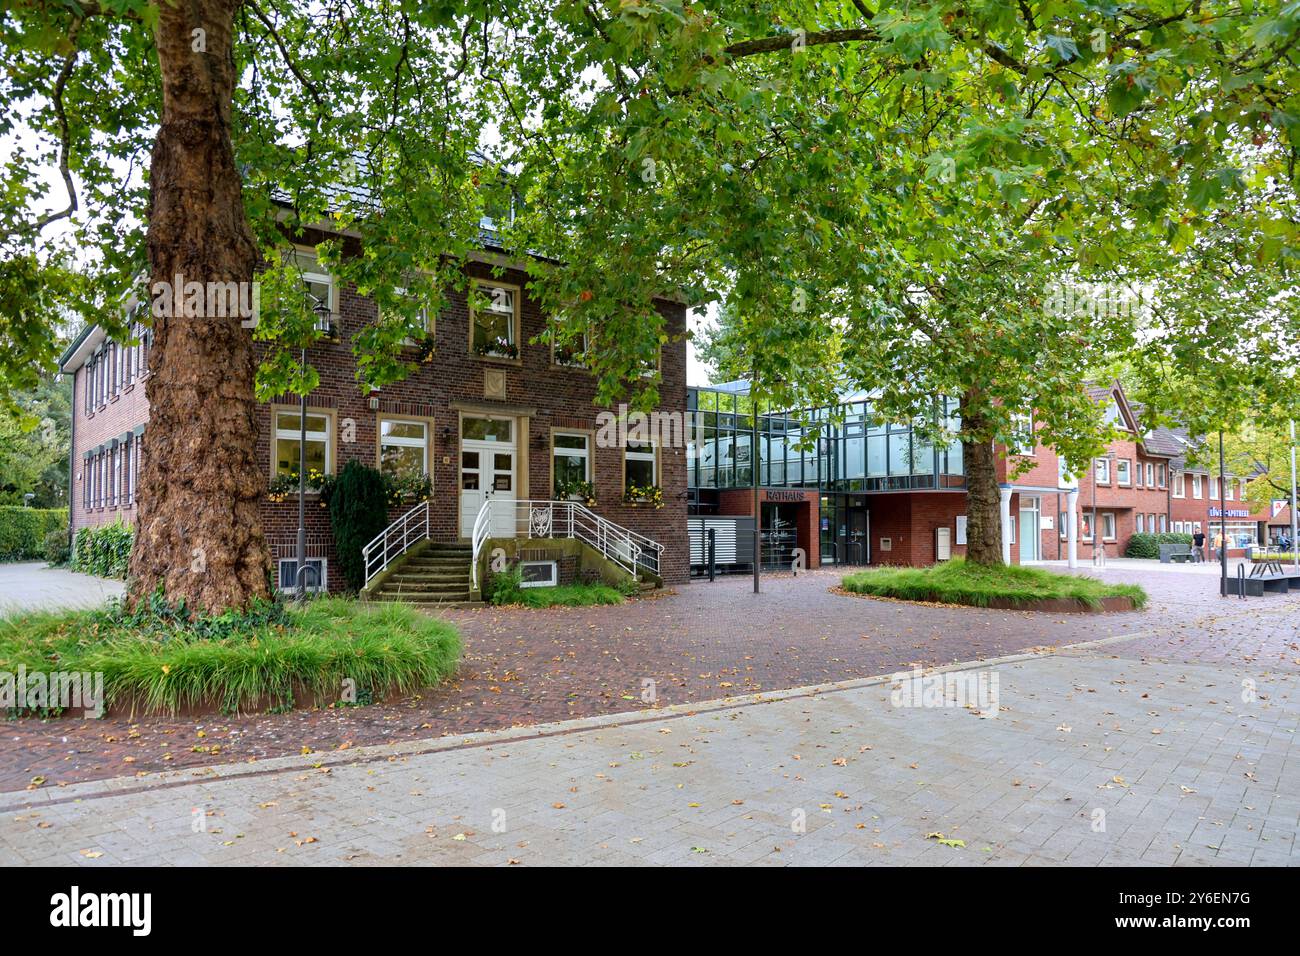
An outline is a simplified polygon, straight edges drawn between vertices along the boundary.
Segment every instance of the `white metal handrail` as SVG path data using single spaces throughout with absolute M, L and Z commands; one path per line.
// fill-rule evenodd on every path
M 635 576 L 641 568 L 658 575 L 663 545 L 634 531 L 603 518 L 579 502 L 539 499 L 486 499 L 476 518 L 472 535 L 471 578 L 473 588 L 478 588 L 478 559 L 484 543 L 493 536 L 531 538 L 572 538 L 582 541 Z M 510 533 L 493 535 L 493 527 L 500 529 L 503 522 Z
M 395 559 L 408 550 L 413 545 L 430 537 L 429 501 L 423 501 L 390 525 L 367 544 L 363 550 L 363 557 L 365 561 L 367 585 Z

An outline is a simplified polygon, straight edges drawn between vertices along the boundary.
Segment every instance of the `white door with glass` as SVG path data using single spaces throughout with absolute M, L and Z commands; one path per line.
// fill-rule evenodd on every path
M 460 500 L 462 537 L 471 537 L 477 517 L 485 501 L 515 501 L 517 497 L 515 468 L 516 450 L 514 437 L 515 423 L 513 419 L 504 419 L 467 416 L 461 420 L 461 485 Z M 493 506 L 491 537 L 514 537 L 516 532 L 515 509 L 507 506 Z
M 1019 539 L 1019 555 L 1021 563 L 1040 560 L 1040 499 L 1035 496 L 1021 496 L 1020 502 L 1018 535 Z

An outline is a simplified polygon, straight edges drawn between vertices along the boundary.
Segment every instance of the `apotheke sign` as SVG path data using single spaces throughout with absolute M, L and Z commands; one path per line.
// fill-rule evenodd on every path
M 1210 517 L 1249 518 L 1251 511 L 1244 509 L 1232 509 L 1222 510 L 1218 508 L 1211 507 L 1208 512 Z

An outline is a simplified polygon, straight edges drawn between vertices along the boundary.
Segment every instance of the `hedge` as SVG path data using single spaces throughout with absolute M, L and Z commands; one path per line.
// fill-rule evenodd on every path
M 1166 532 L 1164 533 L 1135 533 L 1130 538 L 1125 553 L 1126 557 L 1156 559 L 1160 557 L 1160 544 L 1179 544 L 1191 546 L 1192 542 L 1192 535 L 1187 533 Z
M 19 506 L 0 506 L 0 561 L 36 560 L 45 557 L 47 535 L 54 531 L 66 533 L 68 526 L 68 509 L 38 509 Z
M 95 527 L 84 527 L 77 532 L 71 566 L 72 570 L 103 577 L 125 579 L 133 541 L 133 529 L 119 522 Z

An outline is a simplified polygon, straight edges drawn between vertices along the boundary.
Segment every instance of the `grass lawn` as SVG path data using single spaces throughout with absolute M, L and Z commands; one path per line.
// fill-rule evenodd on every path
M 1102 598 L 1123 597 L 1131 598 L 1138 609 L 1146 605 L 1148 598 L 1141 586 L 1106 584 L 1092 578 L 1054 573 L 1040 568 L 1016 566 L 985 567 L 966 563 L 963 559 L 954 559 L 929 568 L 882 568 L 863 571 L 845 576 L 842 583 L 844 589 L 852 592 L 910 600 L 986 606 L 996 599 L 1006 599 L 1018 606 L 1031 607 L 1036 602 L 1047 599 L 1077 600 L 1090 607 L 1100 607 Z
M 550 587 L 524 588 L 504 588 L 493 593 L 491 602 L 495 605 L 518 605 L 535 608 L 556 607 L 575 607 L 622 604 L 626 598 L 618 588 L 602 584 L 575 584 Z
M 359 702 L 434 685 L 454 674 L 460 654 L 460 639 L 454 628 L 398 603 L 369 604 L 341 598 L 320 598 L 300 608 L 276 603 L 244 616 L 226 615 L 185 623 L 164 608 L 128 614 L 120 609 L 50 613 L 20 613 L 0 618 L 0 671 L 16 673 L 20 665 L 30 672 L 102 672 L 105 703 L 108 708 L 129 706 L 151 712 L 173 712 L 183 707 L 218 707 L 224 712 L 291 709 L 296 697 L 324 705 L 343 699 L 344 680 L 352 680 Z

